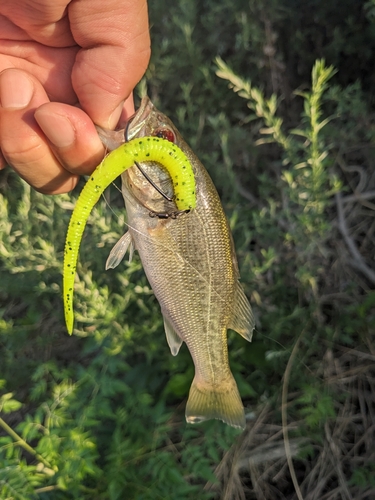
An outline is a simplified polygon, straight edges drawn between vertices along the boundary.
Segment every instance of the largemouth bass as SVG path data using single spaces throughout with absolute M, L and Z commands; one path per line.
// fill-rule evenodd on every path
M 167 172 L 154 162 L 141 163 L 143 173 L 135 166 L 122 174 L 122 192 L 127 213 L 128 231 L 115 246 L 107 260 L 107 268 L 117 267 L 127 249 L 138 251 L 147 277 L 161 308 L 167 340 L 173 355 L 177 355 L 182 342 L 186 342 L 195 366 L 195 375 L 190 391 L 186 409 L 186 419 L 190 424 L 210 419 L 219 419 L 234 427 L 245 428 L 245 417 L 242 402 L 228 362 L 227 329 L 233 329 L 250 342 L 255 324 L 251 308 L 239 280 L 239 272 L 231 232 L 217 192 L 209 175 L 197 157 L 185 142 L 172 122 L 155 108 L 147 96 L 126 129 L 127 140 L 137 137 L 158 136 L 175 143 L 187 156 L 193 168 L 196 185 L 196 207 L 187 213 L 179 213 L 173 200 L 173 185 Z M 121 134 L 101 131 L 101 138 L 111 150 L 119 145 Z M 158 190 L 150 182 L 144 174 L 151 178 Z

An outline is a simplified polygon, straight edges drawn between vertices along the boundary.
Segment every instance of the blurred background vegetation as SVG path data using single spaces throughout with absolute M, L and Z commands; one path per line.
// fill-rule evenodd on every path
M 153 57 L 139 93 L 146 90 L 156 106 L 171 118 L 208 169 L 218 189 L 235 238 L 243 284 L 253 306 L 257 327 L 251 345 L 233 332 L 229 334 L 230 361 L 246 407 L 247 427 L 243 434 L 216 421 L 189 427 L 184 420 L 184 408 L 193 374 L 193 364 L 186 347 L 173 359 L 165 340 L 159 307 L 145 278 L 138 258 L 111 272 L 104 272 L 104 263 L 113 244 L 125 230 L 125 215 L 120 195 L 113 187 L 92 213 L 82 244 L 76 294 L 76 328 L 72 337 L 67 336 L 63 320 L 61 283 L 64 237 L 78 188 L 73 194 L 49 197 L 34 192 L 7 169 L 0 176 L 0 499 L 113 499 L 284 499 L 355 500 L 375 498 L 375 351 L 374 340 L 375 318 L 375 149 L 374 93 L 375 1 L 331 0 L 168 0 L 149 2 Z

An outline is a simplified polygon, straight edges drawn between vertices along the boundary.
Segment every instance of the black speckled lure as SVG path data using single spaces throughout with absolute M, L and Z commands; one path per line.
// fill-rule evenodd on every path
M 78 199 L 72 214 L 68 228 L 65 245 L 63 277 L 63 294 L 65 319 L 68 332 L 72 335 L 74 319 L 73 306 L 74 281 L 80 243 L 87 220 L 93 208 L 106 188 L 120 175 L 137 162 L 155 161 L 161 164 L 169 173 L 174 188 L 174 201 L 179 211 L 192 210 L 196 205 L 196 195 L 195 180 L 191 164 L 186 156 L 179 147 L 167 140 L 157 137 L 144 137 L 139 139 L 134 139 L 122 145 L 106 156 L 91 176 L 84 187 Z

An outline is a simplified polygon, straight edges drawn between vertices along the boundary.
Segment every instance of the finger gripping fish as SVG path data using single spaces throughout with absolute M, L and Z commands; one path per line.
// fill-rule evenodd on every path
M 126 170 L 133 166 L 135 162 L 144 162 L 151 161 L 160 163 L 168 172 L 171 178 L 174 191 L 174 201 L 179 211 L 194 209 L 196 205 L 195 180 L 191 165 L 187 157 L 178 146 L 167 140 L 157 137 L 144 137 L 142 138 L 134 139 L 124 144 L 106 156 L 91 176 L 80 194 L 72 214 L 68 228 L 66 239 L 64 255 L 63 286 L 64 310 L 66 323 L 69 334 L 72 334 L 74 321 L 73 304 L 74 280 L 80 244 L 85 226 L 92 209 L 99 199 L 104 190 L 120 175 Z

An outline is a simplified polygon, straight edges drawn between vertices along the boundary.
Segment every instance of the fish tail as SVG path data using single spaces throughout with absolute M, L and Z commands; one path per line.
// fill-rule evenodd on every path
M 243 405 L 238 390 L 237 385 L 232 375 L 233 374 L 229 374 L 228 379 L 223 383 L 217 386 L 211 384 L 195 377 L 191 386 L 188 400 L 186 408 L 186 421 L 189 423 L 199 423 L 206 420 L 213 419 L 219 419 L 231 426 L 243 429 L 245 428 L 245 417 Z

